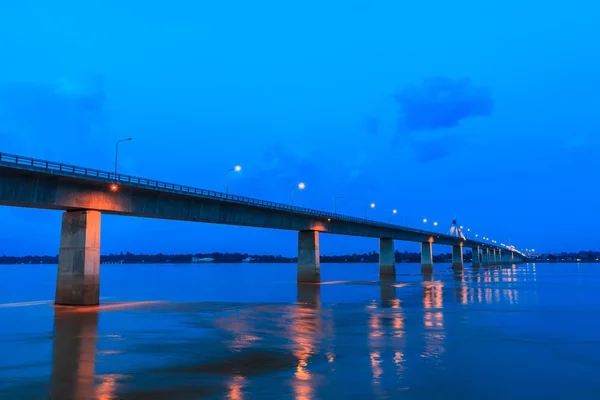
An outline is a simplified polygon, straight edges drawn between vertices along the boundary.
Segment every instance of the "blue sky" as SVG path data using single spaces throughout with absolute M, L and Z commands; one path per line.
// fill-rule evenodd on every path
M 447 231 L 454 215 L 474 232 L 517 245 L 543 251 L 597 249 L 599 167 L 600 31 L 596 16 L 600 7 L 592 1 L 574 0 L 568 2 L 516 1 L 313 1 L 291 2 L 263 1 L 176 2 L 171 4 L 147 2 L 6 0 L 0 7 L 0 151 L 107 169 L 114 168 L 114 142 L 127 136 L 135 139 L 120 148 L 120 172 L 216 190 L 225 190 L 225 170 L 239 163 L 244 170 L 230 177 L 230 192 L 290 203 L 292 186 L 303 180 L 307 188 L 295 198 L 300 206 L 332 210 L 334 196 L 343 196 L 338 211 L 362 217 L 369 202 L 378 204 L 369 217 L 386 221 L 396 207 L 396 221 L 423 228 L 422 217 L 441 222 L 439 231 Z M 295 254 L 295 233 L 246 228 L 103 216 L 102 253 L 130 250 L 134 252 L 193 252 L 218 251 Z M 59 248 L 60 212 L 2 207 L 0 211 L 0 254 L 55 254 Z M 377 250 L 377 240 L 321 235 L 323 255 Z M 397 249 L 419 250 L 417 245 L 397 243 Z

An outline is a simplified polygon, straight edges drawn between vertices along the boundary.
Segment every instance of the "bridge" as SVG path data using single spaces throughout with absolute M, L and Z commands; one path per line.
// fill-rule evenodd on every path
M 480 241 L 344 215 L 251 198 L 71 165 L 4 153 L 0 153 L 0 205 L 58 210 L 63 210 L 55 304 L 77 306 L 99 304 L 100 272 L 100 218 L 102 213 L 109 214 L 257 227 L 298 231 L 298 282 L 320 282 L 320 257 L 319 234 L 324 233 L 378 238 L 380 242 L 380 277 L 396 275 L 394 239 L 421 243 L 421 268 L 423 273 L 433 273 L 432 243 L 452 246 L 452 269 L 459 272 L 464 269 L 463 248 L 472 248 L 472 267 L 515 263 L 525 261 L 525 255 L 512 247 L 504 247 Z

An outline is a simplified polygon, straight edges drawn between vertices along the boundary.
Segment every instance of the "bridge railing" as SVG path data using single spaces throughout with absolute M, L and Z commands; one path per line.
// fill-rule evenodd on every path
M 135 186 L 150 189 L 162 189 L 177 193 L 189 194 L 201 197 L 214 198 L 239 203 L 255 205 L 261 207 L 295 212 L 318 217 L 368 224 L 374 226 L 396 229 L 402 228 L 403 230 L 428 236 L 435 234 L 439 237 L 446 237 L 455 239 L 455 237 L 402 226 L 333 213 L 264 200 L 263 200 L 198 188 L 120 174 L 72 165 L 10 154 L 0 152 L 0 163 L 11 164 L 29 169 L 41 170 L 47 173 L 78 177 L 83 177 L 104 182 L 124 183 Z
M 78 176 L 105 181 L 111 181 L 122 184 L 124 183 L 146 188 L 155 188 L 205 197 L 215 198 L 235 202 L 256 205 L 264 207 L 296 212 L 320 217 L 357 222 L 385 227 L 399 228 L 398 226 L 370 220 L 349 216 L 269 201 L 224 193 L 216 191 L 165 182 L 121 174 L 117 174 L 100 170 L 44 160 L 4 153 L 0 153 L 0 162 L 22 166 L 45 170 L 49 173 L 59 173 L 71 176 Z M 429 232 L 402 227 L 413 232 L 429 235 Z

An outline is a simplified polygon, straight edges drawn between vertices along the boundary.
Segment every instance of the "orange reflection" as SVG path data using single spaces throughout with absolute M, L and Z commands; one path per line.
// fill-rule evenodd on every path
M 246 310 L 242 309 L 228 314 L 213 321 L 214 325 L 230 332 L 234 333 L 234 337 L 228 344 L 229 348 L 235 351 L 239 351 L 251 347 L 256 342 L 261 340 L 260 337 L 247 333 L 252 331 L 252 327 L 249 321 L 252 321 L 252 317 L 255 310 Z
M 126 378 L 126 375 L 116 374 L 108 374 L 100 376 L 101 381 L 96 390 L 96 395 L 98 400 L 113 400 L 117 399 L 116 394 L 115 396 L 118 381 Z
M 464 274 L 454 274 L 454 281 L 457 282 L 455 289 L 455 299 L 462 304 L 468 304 L 468 290 L 465 284 Z
M 423 291 L 423 303 L 425 309 L 438 308 L 443 308 L 443 300 L 442 295 L 443 283 L 440 281 L 422 281 Z
M 54 323 L 53 356 L 51 393 L 51 399 L 64 399 L 68 398 L 110 400 L 117 399 L 117 383 L 127 377 L 120 374 L 106 374 L 97 376 L 95 371 L 96 355 L 109 356 L 121 353 L 115 350 L 106 350 L 99 353 L 96 348 L 98 319 L 100 310 L 108 312 L 127 309 L 151 306 L 165 303 L 158 301 L 149 301 L 145 302 L 105 303 L 99 306 L 81 307 L 54 306 Z
M 292 339 L 294 343 L 294 349 L 293 354 L 298 360 L 292 385 L 293 385 L 296 400 L 308 400 L 313 398 L 314 391 L 312 375 L 308 367 L 310 358 L 316 351 L 316 337 L 317 333 L 321 332 L 322 324 L 320 313 L 320 285 L 316 284 L 298 284 L 298 306 L 293 308 L 294 316 L 294 322 L 291 327 L 292 331 Z M 334 357 L 332 353 L 330 362 L 333 362 Z
M 369 336 L 375 337 L 383 335 L 381 321 L 385 318 L 386 321 L 391 320 L 394 330 L 393 335 L 395 337 L 400 337 L 404 336 L 404 316 L 401 307 L 401 303 L 400 299 L 396 297 L 396 288 L 404 286 L 396 284 L 395 277 L 382 277 L 380 284 L 380 304 L 384 314 L 379 314 L 373 313 L 370 318 L 369 323 L 370 331 Z M 367 308 L 372 309 L 377 308 L 374 302 Z M 385 311 L 385 309 L 390 309 L 394 312 Z
M 88 399 L 95 398 L 94 388 L 95 380 L 95 363 L 97 334 L 98 312 L 79 313 L 56 308 L 54 316 L 53 362 L 52 375 L 52 398 L 70 398 L 74 396 L 78 399 Z
M 327 352 L 326 356 L 329 363 L 333 363 L 335 359 L 335 354 L 334 354 L 331 352 Z
M 369 337 L 378 337 L 382 336 L 383 333 L 381 329 L 381 320 L 380 316 L 375 313 L 373 313 L 369 318 Z
M 381 354 L 378 352 L 371 352 L 370 355 L 370 360 L 372 369 L 373 379 L 373 383 L 376 384 L 380 384 L 380 378 L 383 372 L 382 368 L 381 367 L 382 360 L 381 359 Z
M 433 281 L 431 277 L 423 276 L 422 287 L 423 285 L 423 296 L 424 318 L 423 322 L 425 329 L 425 347 L 423 357 L 438 359 L 444 352 L 444 342 L 445 338 L 444 323 L 444 316 L 442 311 L 443 307 L 443 283 L 440 281 Z M 432 311 L 437 308 L 439 311 Z
M 399 370 L 404 368 L 404 366 L 403 364 L 405 360 L 404 359 L 404 355 L 402 352 L 398 351 L 397 350 L 394 354 L 394 362 L 397 367 Z
M 243 389 L 247 382 L 246 378 L 240 375 L 234 375 L 232 379 L 228 383 L 228 389 L 227 398 L 231 400 L 243 400 L 243 393 L 242 389 Z

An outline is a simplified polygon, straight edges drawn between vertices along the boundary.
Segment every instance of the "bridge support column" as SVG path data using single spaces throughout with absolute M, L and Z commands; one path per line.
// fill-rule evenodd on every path
M 433 274 L 433 265 L 432 246 L 432 242 L 423 242 L 421 245 L 421 272 L 424 274 Z
M 490 262 L 489 257 L 489 249 L 485 248 L 483 248 L 482 251 L 482 262 L 483 266 L 489 266 Z
M 63 213 L 58 264 L 58 272 L 55 297 L 55 304 L 73 306 L 91 306 L 99 304 L 100 275 L 100 231 L 101 213 L 97 211 L 69 211 Z
M 498 259 L 497 258 L 498 264 L 503 265 L 504 263 L 504 255 L 501 249 L 497 249 Z
M 458 244 L 460 245 L 453 245 L 452 248 L 452 269 L 455 271 L 463 271 L 464 269 L 463 253 L 462 248 L 462 244 Z
M 299 231 L 298 240 L 298 267 L 297 282 L 320 282 L 320 264 L 319 241 L 319 233 L 316 231 Z
M 492 256 L 491 264 L 493 265 L 497 265 L 497 251 L 495 248 L 492 251 L 492 253 L 491 258 Z
M 380 271 L 380 276 L 396 276 L 395 262 L 394 241 L 390 238 L 380 238 L 380 253 L 379 257 Z
M 481 264 L 480 257 L 480 252 L 479 254 L 480 249 L 479 246 L 474 246 L 476 247 L 472 248 L 472 267 L 475 268 L 479 268 Z
M 515 262 L 515 256 L 514 252 L 511 252 L 510 255 L 510 264 L 514 264 Z

